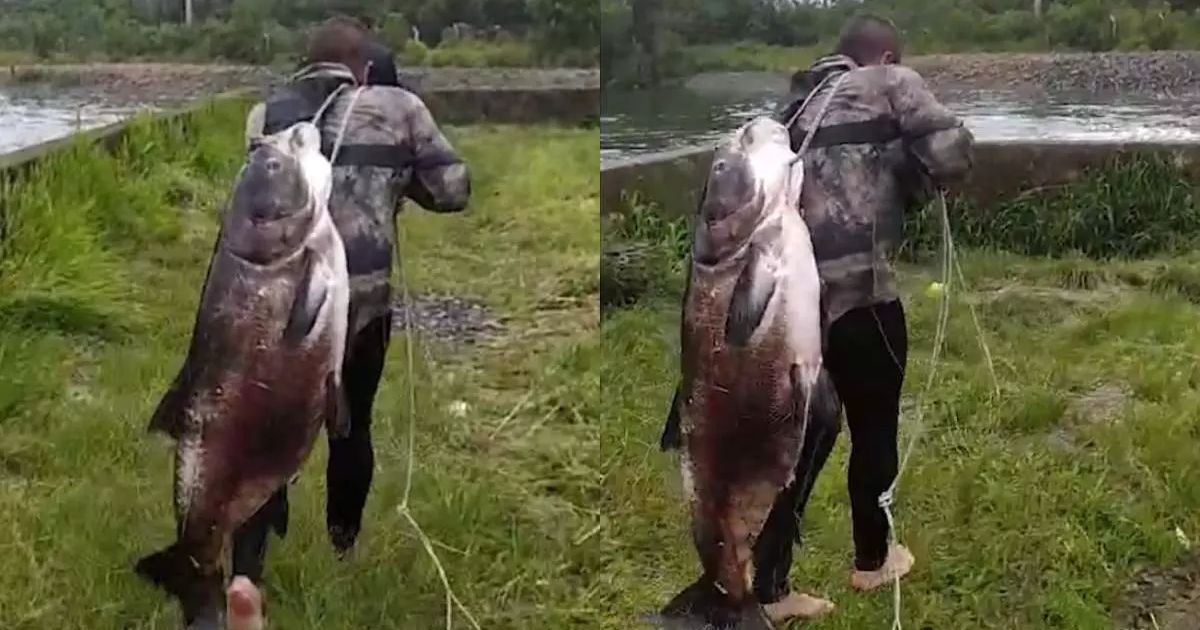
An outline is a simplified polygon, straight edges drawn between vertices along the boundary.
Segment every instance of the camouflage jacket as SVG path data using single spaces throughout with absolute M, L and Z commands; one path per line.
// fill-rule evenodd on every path
M 806 165 L 801 207 L 812 236 L 819 272 L 825 285 L 825 312 L 830 323 L 851 310 L 898 299 L 893 259 L 902 240 L 903 212 L 926 201 L 935 186 L 963 177 L 971 168 L 973 136 L 948 109 L 939 103 L 916 71 L 897 65 L 860 67 L 847 56 L 831 56 L 818 61 L 807 73 L 799 73 L 793 80 L 793 92 L 777 115 L 779 121 L 787 125 L 808 94 L 820 89 L 790 127 L 793 149 L 797 150 L 840 76 L 845 74 L 804 157 Z
M 351 277 L 351 333 L 356 332 L 373 319 L 388 313 L 391 305 L 391 274 L 396 231 L 395 218 L 406 196 L 428 211 L 455 212 L 464 209 L 470 197 L 470 174 L 420 98 L 397 86 L 354 86 L 350 76 L 351 86 L 338 93 L 321 120 L 322 141 L 332 147 L 345 124 L 345 129 L 333 171 L 333 188 L 329 208 L 346 248 L 348 270 Z M 292 81 L 349 74 L 344 66 L 321 64 L 300 72 Z M 247 140 L 254 138 L 263 127 L 263 109 L 261 105 L 252 110 L 247 121 Z M 402 166 L 363 165 L 363 160 L 374 165 L 394 158 L 401 155 Z M 376 155 L 356 162 L 351 155 Z

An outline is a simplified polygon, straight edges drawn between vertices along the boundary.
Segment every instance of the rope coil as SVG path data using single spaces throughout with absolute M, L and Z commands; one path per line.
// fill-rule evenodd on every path
M 923 389 L 918 400 L 914 429 L 909 438 L 896 475 L 890 485 L 878 498 L 878 505 L 884 512 L 888 527 L 889 547 L 898 541 L 897 530 L 892 509 L 896 503 L 896 494 L 900 480 L 924 431 L 925 411 L 925 402 L 932 387 L 945 341 L 950 308 L 951 288 L 953 279 L 957 277 L 962 290 L 966 290 L 966 282 L 952 237 L 948 215 L 948 208 L 945 190 L 939 190 L 937 200 L 942 227 L 942 250 L 941 261 L 942 289 L 938 309 L 938 318 L 930 364 L 930 369 Z M 1000 391 L 990 350 L 973 305 L 967 302 L 979 344 L 984 355 L 995 394 L 999 395 Z M 903 630 L 901 618 L 901 577 L 897 575 L 893 581 L 893 617 L 892 630 Z M 904 370 L 897 360 L 897 367 Z M 879 333 L 884 334 L 881 325 Z

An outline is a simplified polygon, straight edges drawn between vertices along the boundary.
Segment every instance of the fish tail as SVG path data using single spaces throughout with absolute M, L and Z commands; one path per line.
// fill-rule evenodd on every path
M 701 578 L 670 601 L 658 614 L 647 617 L 647 621 L 665 630 L 774 630 L 774 626 L 759 603 L 755 601 L 742 605 L 729 601 L 728 597 L 719 591 L 711 581 Z
M 205 575 L 179 542 L 160 551 L 141 558 L 134 568 L 139 575 L 163 589 L 180 600 L 189 630 L 196 629 L 218 628 L 224 608 L 223 592 L 221 586 L 223 580 L 221 574 Z
M 141 558 L 136 564 L 136 571 L 139 575 L 176 596 L 180 596 L 187 591 L 188 587 L 201 579 L 199 572 L 183 550 L 179 543 L 175 543 L 165 549 Z

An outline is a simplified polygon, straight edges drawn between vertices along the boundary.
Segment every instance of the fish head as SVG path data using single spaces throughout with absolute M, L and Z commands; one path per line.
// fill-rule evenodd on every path
M 791 147 L 790 135 L 784 126 L 771 118 L 763 116 L 754 119 L 740 128 L 715 150 L 707 182 L 705 194 L 700 207 L 697 245 L 707 257 L 717 259 L 736 252 L 748 241 L 760 224 L 774 213 L 786 209 L 798 209 L 803 178 L 803 164 Z
M 304 122 L 256 141 L 239 176 L 225 217 L 224 236 L 231 251 L 240 257 L 258 264 L 266 264 L 297 252 L 304 244 L 320 216 L 326 213 L 332 186 L 332 166 L 321 152 L 320 133 L 313 124 Z

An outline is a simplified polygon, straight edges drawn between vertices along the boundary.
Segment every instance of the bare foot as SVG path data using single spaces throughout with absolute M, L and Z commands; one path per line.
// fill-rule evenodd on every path
M 228 630 L 263 630 L 265 626 L 261 593 L 249 579 L 244 576 L 236 576 L 231 583 L 227 590 L 227 623 Z
M 910 572 L 915 561 L 914 555 L 902 545 L 893 545 L 889 550 L 887 558 L 883 566 L 875 571 L 853 571 L 851 578 L 851 587 L 856 590 L 862 592 L 875 590 L 894 581 Z
M 803 593 L 791 592 L 782 600 L 764 606 L 767 615 L 773 623 L 778 624 L 794 619 L 808 620 L 823 616 L 833 611 L 835 607 L 833 602 Z

